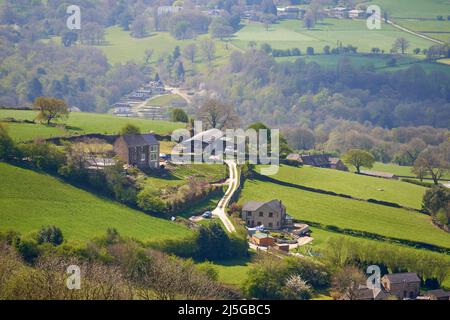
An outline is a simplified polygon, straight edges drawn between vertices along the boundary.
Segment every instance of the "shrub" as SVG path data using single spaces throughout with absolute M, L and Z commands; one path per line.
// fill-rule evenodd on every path
M 407 178 L 402 178 L 401 181 L 417 185 L 422 186 L 427 188 L 431 188 L 432 187 L 436 185 L 433 183 L 421 181 L 413 179 Z
M 63 151 L 60 150 L 57 146 L 53 144 L 40 141 L 35 141 L 37 142 L 26 144 L 21 146 L 22 153 L 36 168 L 41 170 L 57 172 L 59 168 L 63 166 L 66 162 L 66 157 Z
M 167 207 L 165 202 L 164 201 L 160 199 L 159 195 L 152 190 L 148 188 L 146 188 L 137 194 L 137 203 L 138 207 L 147 212 L 154 213 L 166 212 L 167 211 Z
M 8 160 L 13 159 L 18 156 L 18 150 L 15 143 L 11 137 L 9 135 L 7 130 L 5 126 L 0 123 L 0 160 Z
M 119 135 L 136 135 L 141 133 L 141 130 L 136 126 L 132 124 L 127 124 L 119 131 Z
M 41 228 L 37 236 L 37 240 L 38 244 L 39 244 L 49 243 L 55 246 L 62 244 L 64 240 L 62 232 L 60 229 L 54 226 L 47 226 L 49 227 L 45 227 Z

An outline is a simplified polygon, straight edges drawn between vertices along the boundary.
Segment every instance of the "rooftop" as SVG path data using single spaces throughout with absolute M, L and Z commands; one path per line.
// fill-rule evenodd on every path
M 123 137 L 128 146 L 134 147 L 137 146 L 142 146 L 159 144 L 159 143 L 153 134 L 142 134 L 138 135 L 124 135 Z
M 284 207 L 280 200 L 273 200 L 265 202 L 257 201 L 249 201 L 245 203 L 242 209 L 244 211 L 255 211 L 257 210 L 264 205 L 266 205 L 270 206 L 273 210 L 278 211 L 282 211 L 280 210 Z
M 414 282 L 419 282 L 421 281 L 417 274 L 412 272 L 408 272 L 410 273 L 401 273 L 391 274 L 387 274 L 383 277 L 385 277 L 392 283 Z

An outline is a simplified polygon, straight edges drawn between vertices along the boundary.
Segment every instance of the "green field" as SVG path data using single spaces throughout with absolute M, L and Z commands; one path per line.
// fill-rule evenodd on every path
M 241 194 L 240 203 L 251 200 L 266 201 L 274 199 L 281 199 L 286 206 L 289 214 L 300 220 L 316 222 L 327 225 L 333 225 L 338 227 L 369 232 L 385 236 L 428 243 L 450 248 L 450 234 L 443 231 L 433 226 L 429 216 L 417 212 L 400 209 L 332 196 L 281 186 L 277 184 L 255 180 L 247 180 Z
M 250 41 L 254 41 L 259 45 L 266 43 L 270 44 L 273 48 L 280 49 L 298 48 L 304 53 L 307 47 L 311 46 L 318 52 L 322 52 L 324 46 L 328 45 L 332 47 L 336 47 L 339 40 L 345 46 L 350 44 L 358 48 L 358 52 L 370 52 L 373 47 L 378 47 L 388 53 L 397 37 L 403 37 L 409 40 L 410 44 L 410 48 L 428 48 L 433 44 L 432 42 L 401 31 L 389 25 L 383 25 L 381 30 L 368 30 L 365 21 L 361 20 L 347 20 L 332 19 L 328 18 L 320 22 L 311 31 L 304 28 L 301 20 L 285 20 L 277 24 L 272 24 L 267 32 L 263 24 L 257 23 L 246 24 L 242 29 L 237 32 L 233 42 L 236 46 L 245 49 Z
M 189 44 L 194 43 L 198 44 L 201 40 L 209 37 L 209 35 L 199 35 L 196 39 L 178 40 L 172 36 L 167 32 L 154 32 L 149 36 L 139 39 L 131 37 L 129 33 L 118 27 L 111 27 L 106 30 L 105 38 L 107 45 L 98 46 L 107 57 L 110 64 L 123 63 L 132 60 L 143 63 L 146 50 L 153 49 L 152 62 L 156 62 L 163 55 L 171 53 L 177 45 L 182 49 Z M 215 41 L 216 45 L 216 59 L 213 63 L 216 65 L 224 64 L 231 52 L 231 48 L 227 49 L 224 42 L 219 41 Z M 202 60 L 201 51 L 202 50 L 198 49 L 196 64 L 199 64 L 198 69 L 202 70 L 206 68 L 206 63 Z
M 395 180 L 390 180 L 364 176 L 336 170 L 319 168 L 306 166 L 299 168 L 282 165 L 277 175 L 271 177 L 275 179 L 295 184 L 334 192 L 349 195 L 356 198 L 363 199 L 373 199 L 396 203 L 406 207 L 420 209 L 424 193 L 427 189 L 423 187 Z
M 162 175 L 151 175 L 146 178 L 144 182 L 147 186 L 152 188 L 156 191 L 169 187 L 178 186 L 186 183 L 189 177 L 194 177 L 203 178 L 210 182 L 216 182 L 226 177 L 227 177 L 227 167 L 220 164 L 213 164 L 209 165 L 201 164 L 193 164 L 189 165 L 178 165 L 167 168 L 169 169 Z
M 446 42 L 450 42 L 450 21 L 426 20 L 402 19 L 397 21 L 397 23 L 402 26 L 435 39 L 440 40 Z M 450 9 L 449 14 L 450 16 Z
M 447 0 L 374 0 L 372 1 L 368 1 L 367 4 L 378 4 L 382 9 L 387 11 L 391 17 L 396 18 L 422 18 L 435 19 L 439 15 L 445 16 L 450 15 L 450 2 Z
M 378 171 L 392 173 L 398 176 L 408 176 L 413 177 L 417 176 L 412 172 L 412 167 L 408 166 L 401 166 L 394 164 L 387 164 L 379 162 L 376 162 L 371 170 L 374 171 Z M 444 175 L 445 180 L 446 179 L 450 179 L 450 172 Z
M 171 106 L 175 103 L 186 103 L 186 101 L 180 96 L 176 94 L 165 94 L 167 95 L 163 95 L 152 98 L 147 101 L 147 105 L 152 106 L 160 106 L 162 107 Z
M 60 227 L 66 240 L 81 241 L 88 240 L 105 234 L 107 228 L 116 228 L 120 234 L 144 241 L 156 241 L 181 238 L 190 234 L 189 230 L 182 226 L 165 220 L 153 217 L 129 208 L 107 199 L 102 198 L 67 184 L 53 177 L 6 164 L 0 162 L 0 174 L 1 178 L 0 185 L 0 231 L 15 230 L 25 234 L 39 230 L 40 226 L 55 225 Z
M 6 123 L 12 137 L 18 141 L 24 141 L 39 137 L 40 138 L 46 138 L 55 136 L 76 135 L 93 133 L 110 134 L 117 134 L 122 127 L 129 123 L 136 125 L 144 132 L 153 132 L 161 134 L 170 134 L 174 129 L 182 128 L 184 124 L 165 121 L 161 121 L 133 118 L 125 118 L 117 117 L 112 115 L 74 112 L 70 114 L 68 120 L 63 122 L 66 126 L 66 130 L 62 127 L 50 127 L 39 124 L 17 123 Z M 36 116 L 36 112 L 31 110 L 10 110 L 0 109 L 0 119 L 11 118 L 18 120 L 33 120 Z
M 241 286 L 247 278 L 247 274 L 249 270 L 254 263 L 251 258 L 244 258 L 240 259 L 229 260 L 222 262 L 214 262 L 213 266 L 218 272 L 219 277 L 219 281 L 228 285 Z

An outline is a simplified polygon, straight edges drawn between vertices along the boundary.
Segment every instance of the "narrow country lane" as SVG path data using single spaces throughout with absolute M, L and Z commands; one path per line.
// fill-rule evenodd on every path
M 219 217 L 229 233 L 237 232 L 233 224 L 227 214 L 226 209 L 233 195 L 239 187 L 240 182 L 238 172 L 236 161 L 233 160 L 224 162 L 228 165 L 230 171 L 229 186 L 224 196 L 220 201 L 216 209 L 212 212 L 214 216 Z

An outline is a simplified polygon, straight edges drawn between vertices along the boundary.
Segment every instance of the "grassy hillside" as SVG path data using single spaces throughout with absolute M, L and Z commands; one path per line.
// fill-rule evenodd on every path
M 152 57 L 152 62 L 156 62 L 162 55 L 171 53 L 177 45 L 183 48 L 189 44 L 194 43 L 199 44 L 202 39 L 209 38 L 209 35 L 199 35 L 196 39 L 178 40 L 172 36 L 167 32 L 155 32 L 144 38 L 138 39 L 131 37 L 129 33 L 116 26 L 107 29 L 105 38 L 107 45 L 97 47 L 102 50 L 111 64 L 126 62 L 132 60 L 143 63 L 146 50 L 153 49 L 154 53 Z M 216 59 L 214 64 L 219 65 L 224 63 L 232 51 L 227 49 L 224 42 L 219 41 L 215 41 L 216 45 Z M 201 70 L 206 69 L 206 62 L 202 60 L 201 50 L 198 51 L 196 62 Z
M 403 206 L 420 209 L 422 201 L 426 188 L 399 181 L 363 176 L 345 172 L 329 169 L 324 169 L 306 166 L 298 168 L 287 166 L 281 166 L 278 174 L 271 177 L 275 179 L 291 183 L 319 189 L 350 195 L 356 198 L 365 199 L 374 199 L 397 203 Z
M 241 194 L 240 203 L 250 200 L 264 200 L 281 199 L 286 206 L 288 213 L 298 219 L 316 222 L 327 225 L 333 225 L 338 227 L 369 232 L 385 236 L 423 242 L 450 248 L 450 234 L 443 231 L 433 226 L 428 216 L 416 212 L 363 202 L 315 193 L 282 186 L 273 183 L 256 180 L 248 180 L 245 184 Z
M 170 106 L 177 103 L 186 103 L 186 101 L 180 96 L 176 94 L 165 94 L 167 95 L 163 95 L 152 98 L 147 101 L 147 105 L 152 106 L 159 106 L 163 107 Z
M 41 227 L 47 225 L 55 225 L 61 228 L 66 239 L 71 240 L 87 240 L 104 234 L 107 228 L 115 228 L 123 235 L 146 241 L 156 241 L 183 237 L 190 234 L 189 230 L 182 226 L 165 220 L 153 217 L 92 194 L 64 183 L 53 177 L 6 164 L 0 162 L 0 231 L 15 230 L 24 233 L 36 232 Z
M 410 166 L 401 166 L 394 164 L 388 164 L 377 162 L 376 162 L 371 170 L 374 171 L 380 171 L 385 172 L 392 173 L 399 176 L 408 176 L 415 177 L 415 175 L 412 171 L 412 167 Z M 449 179 L 450 179 L 450 173 L 444 174 L 444 178 Z
M 40 137 L 45 138 L 55 136 L 85 134 L 91 133 L 116 134 L 124 126 L 129 123 L 136 125 L 144 132 L 148 132 L 152 131 L 161 134 L 167 134 L 178 128 L 182 128 L 184 124 L 165 121 L 159 121 L 135 118 L 123 118 L 105 114 L 81 113 L 71 113 L 68 120 L 63 122 L 66 126 L 67 130 L 62 127 L 50 127 L 39 124 L 15 123 L 7 123 L 11 136 L 15 139 L 19 141 L 29 140 L 36 137 Z M 36 116 L 36 112 L 31 110 L 8 110 L 0 109 L 0 119 L 11 118 L 18 120 L 33 120 Z
M 435 19 L 439 15 L 446 15 L 450 14 L 450 2 L 447 0 L 394 0 L 396 1 L 388 0 L 374 0 L 366 2 L 380 5 L 382 9 L 387 11 L 391 17 L 396 18 L 422 18 Z
M 344 46 L 350 44 L 357 47 L 359 52 L 369 52 L 374 47 L 378 47 L 388 53 L 397 37 L 404 37 L 409 40 L 411 50 L 416 47 L 423 48 L 427 48 L 434 43 L 401 31 L 389 25 L 383 25 L 381 30 L 368 30 L 364 20 L 342 20 L 329 18 L 322 21 L 310 30 L 304 29 L 302 20 L 285 20 L 277 24 L 271 25 L 267 32 L 264 25 L 258 23 L 246 24 L 242 29 L 237 32 L 233 43 L 239 47 L 246 48 L 249 41 L 255 41 L 259 45 L 263 43 L 269 43 L 273 48 L 280 49 L 300 48 L 304 54 L 307 47 L 311 46 L 318 52 L 322 52 L 324 46 L 328 45 L 332 47 L 336 47 L 338 41 L 342 42 Z

